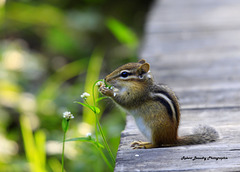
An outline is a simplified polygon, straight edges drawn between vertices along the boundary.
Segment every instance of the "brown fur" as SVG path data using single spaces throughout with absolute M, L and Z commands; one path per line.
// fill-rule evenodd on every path
M 208 127 L 202 128 L 193 135 L 178 138 L 178 129 L 180 118 L 180 108 L 177 97 L 173 91 L 169 88 L 167 86 L 155 84 L 151 75 L 149 72 L 150 65 L 143 60 L 141 60 L 137 63 L 129 63 L 122 66 L 117 69 L 107 76 L 106 75 L 105 81 L 119 91 L 116 92 L 103 86 L 100 90 L 103 94 L 111 97 L 114 101 L 125 109 L 129 112 L 133 112 L 135 118 L 141 117 L 144 122 L 144 126 L 150 129 L 151 133 L 151 143 L 147 142 L 133 142 L 132 146 L 135 148 L 150 148 L 164 146 L 172 146 L 190 144 L 198 144 L 216 140 L 218 138 L 218 134 L 215 130 Z M 132 77 L 126 78 L 120 76 L 122 70 L 128 70 L 131 74 Z M 160 102 L 163 100 L 158 101 L 159 94 L 166 96 L 161 98 L 166 101 Z M 172 113 L 172 107 L 175 110 Z

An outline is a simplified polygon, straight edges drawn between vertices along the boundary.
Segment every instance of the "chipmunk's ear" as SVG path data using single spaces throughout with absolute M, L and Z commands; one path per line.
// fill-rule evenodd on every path
M 148 72 L 150 68 L 150 67 L 149 63 L 144 63 L 137 69 L 139 70 L 137 70 L 140 75 Z
M 147 62 L 143 59 L 142 59 L 137 62 L 143 64 Z

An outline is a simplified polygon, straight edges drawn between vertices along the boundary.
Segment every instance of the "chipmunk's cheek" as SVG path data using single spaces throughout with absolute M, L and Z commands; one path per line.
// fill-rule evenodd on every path
M 118 85 L 114 85 L 116 84 L 113 85 L 112 84 L 110 88 L 113 92 L 113 97 L 115 97 L 120 94 L 121 94 L 121 87 Z
M 128 88 L 124 84 L 120 82 L 115 82 L 113 79 L 112 81 L 107 83 L 107 84 L 111 85 L 111 89 L 113 90 L 113 97 L 120 96 L 124 96 Z
M 115 86 L 112 86 L 113 94 L 114 98 L 115 97 L 119 94 L 119 89 L 114 87 Z

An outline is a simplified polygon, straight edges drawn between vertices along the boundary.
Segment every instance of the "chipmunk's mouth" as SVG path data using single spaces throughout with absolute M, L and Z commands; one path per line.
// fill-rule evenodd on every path
M 120 90 L 114 86 L 114 84 L 107 82 L 105 78 L 104 81 L 105 82 L 103 82 L 105 87 L 106 87 L 114 91 L 114 92 L 118 92 Z

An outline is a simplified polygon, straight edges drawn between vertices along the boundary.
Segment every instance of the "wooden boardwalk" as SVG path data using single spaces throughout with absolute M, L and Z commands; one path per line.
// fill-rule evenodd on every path
M 128 116 L 126 128 L 122 133 L 121 141 L 117 157 L 115 171 L 240 171 L 240 0 L 157 0 L 152 7 L 147 19 L 145 36 L 139 56 L 146 59 L 150 63 L 152 72 L 155 78 L 158 82 L 168 84 L 178 95 L 181 105 L 181 110 L 182 116 L 179 131 L 179 135 L 183 135 L 190 134 L 192 129 L 199 124 L 205 124 L 210 125 L 216 128 L 220 135 L 220 139 L 216 142 L 204 145 L 184 146 L 143 150 L 132 150 L 129 146 L 133 140 L 145 140 L 138 130 L 132 117 Z

